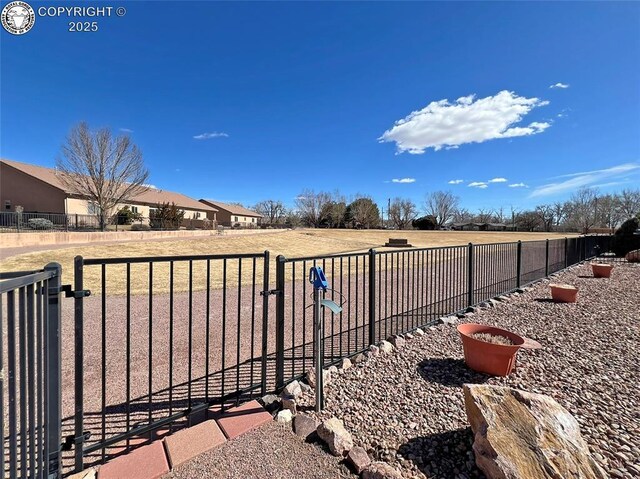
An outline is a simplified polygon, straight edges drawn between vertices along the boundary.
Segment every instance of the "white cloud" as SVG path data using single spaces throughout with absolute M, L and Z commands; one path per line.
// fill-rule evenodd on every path
M 514 183 L 507 185 L 511 188 L 528 188 L 528 184 L 527 186 L 525 183 L 519 182 L 521 183 Z
M 573 191 L 582 187 L 602 185 L 600 182 L 606 179 L 610 179 L 614 180 L 623 175 L 640 173 L 640 163 L 628 163 L 604 169 L 563 175 L 554 178 L 569 178 L 563 181 L 551 183 L 535 188 L 529 196 L 533 197 L 548 196 Z M 604 184 L 611 183 L 606 181 Z
M 549 86 L 550 89 L 566 89 L 570 87 L 570 86 L 571 85 L 559 82 L 555 84 Z
M 124 128 L 119 128 L 119 131 L 126 133 L 133 133 L 133 130 L 132 129 Z
M 505 178 L 501 177 L 498 177 L 491 179 L 487 182 L 490 183 L 503 183 L 509 181 Z
M 413 183 L 417 180 L 414 178 L 403 178 L 397 179 L 395 178 L 390 181 L 393 183 L 401 183 L 405 184 L 409 183 Z
M 512 92 L 504 90 L 492 96 L 475 100 L 475 94 L 459 98 L 452 104 L 446 99 L 429 103 L 424 109 L 413 112 L 403 119 L 399 120 L 379 138 L 379 142 L 396 142 L 398 153 L 407 152 L 414 154 L 423 154 L 429 147 L 437 151 L 443 148 L 456 148 L 460 145 L 468 143 L 480 143 L 493 139 L 533 135 L 542 132 L 551 125 L 546 122 L 533 122 L 526 126 L 514 126 L 534 108 L 547 105 L 547 101 L 519 96 Z
M 472 182 L 468 184 L 469 187 L 473 187 L 477 188 L 484 189 L 488 187 L 488 184 L 485 182 Z
M 464 180 L 460 179 L 454 179 L 456 180 L 451 180 L 447 183 L 449 184 L 456 185 L 464 182 Z
M 222 132 L 206 132 L 201 134 L 193 136 L 194 139 L 199 140 L 204 140 L 223 137 L 225 138 L 230 136 L 226 133 Z

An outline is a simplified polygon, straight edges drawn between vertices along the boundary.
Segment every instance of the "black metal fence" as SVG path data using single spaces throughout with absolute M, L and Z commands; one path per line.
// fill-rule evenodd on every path
M 70 285 L 65 290 L 75 300 L 64 302 L 61 320 L 62 368 L 60 400 L 62 423 L 58 443 L 64 443 L 62 463 L 69 470 L 79 470 L 158 438 L 208 414 L 216 414 L 234 404 L 282 388 L 289 380 L 302 376 L 314 363 L 312 298 L 308 275 L 310 266 L 322 266 L 331 286 L 324 296 L 342 305 L 341 314 L 324 313 L 324 339 L 322 349 L 325 367 L 359 353 L 390 335 L 406 333 L 505 293 L 608 250 L 610 237 L 594 236 L 543 241 L 504 243 L 368 252 L 297 258 L 275 258 L 275 288 L 271 289 L 269 252 L 248 254 L 94 259 L 76 258 L 73 291 Z M 16 452 L 20 419 L 32 417 L 28 401 L 25 412 L 8 416 L 13 427 L 3 428 L 9 447 L 8 461 L 41 460 L 48 454 L 29 451 L 40 444 L 37 439 L 22 443 L 26 453 Z M 21 337 L 38 330 L 28 322 L 17 343 L 14 326 L 7 329 L 8 359 L 23 351 Z M 3 292 L 19 298 L 46 288 L 12 285 L 25 293 L 10 293 L 2 281 Z M 36 387 L 36 393 L 26 392 L 37 407 L 47 409 Z M 31 350 L 27 341 L 24 351 L 41 351 L 37 337 Z M 3 398 L 3 413 L 15 406 Z M 8 363 L 11 371 L 26 361 Z M 24 374 L 34 372 L 28 361 Z M 29 431 L 30 421 L 20 431 Z M 26 387 L 27 379 L 16 382 Z
M 5 232 L 23 233 L 32 232 L 78 231 L 94 231 L 100 229 L 99 218 L 95 215 L 69 214 L 45 213 L 32 213 L 0 212 L 0 233 Z
M 11 479 L 24 478 L 45 479 L 58 476 L 60 472 L 60 438 L 61 434 L 60 385 L 60 269 L 58 264 L 49 264 L 44 270 L 19 273 L 0 273 L 0 404 L 2 408 L 0 419 L 0 428 L 2 435 L 0 466 L 3 476 Z

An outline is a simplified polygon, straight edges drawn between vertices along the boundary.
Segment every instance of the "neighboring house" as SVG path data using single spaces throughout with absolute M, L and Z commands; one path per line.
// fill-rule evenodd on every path
M 254 227 L 259 225 L 262 218 L 261 214 L 238 205 L 224 203 L 214 200 L 200 199 L 200 202 L 217 210 L 217 222 L 219 225 L 226 226 Z
M 22 206 L 24 213 L 60 213 L 84 215 L 96 214 L 94 205 L 88 198 L 73 193 L 67 189 L 60 179 L 55 169 L 3 159 L 0 159 L 0 206 L 3 212 L 14 212 L 17 205 Z M 149 188 L 117 207 L 116 211 L 125 206 L 147 218 L 151 210 L 159 204 L 172 203 L 185 212 L 185 221 L 210 219 L 216 221 L 216 209 L 187 196 L 179 193 L 153 188 Z
M 468 231 L 506 231 L 508 228 L 508 226 L 502 223 L 479 223 L 470 222 L 466 223 L 453 223 L 452 228 L 453 230 Z

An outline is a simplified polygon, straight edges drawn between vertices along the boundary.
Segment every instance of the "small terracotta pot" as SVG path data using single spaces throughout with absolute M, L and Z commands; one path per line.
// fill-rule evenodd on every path
M 593 275 L 596 278 L 610 278 L 613 267 L 613 264 L 601 263 L 591 263 Z
M 516 357 L 516 353 L 525 342 L 525 338 L 511 332 L 495 327 L 478 324 L 468 323 L 459 325 L 457 328 L 462 339 L 464 355 L 466 364 L 472 369 L 476 371 L 492 375 L 501 376 L 506 376 L 511 373 L 515 365 Z M 485 333 L 507 337 L 515 344 L 512 345 L 500 345 L 487 342 L 476 339 L 470 336 L 477 333 Z
M 575 303 L 577 300 L 578 292 L 578 288 L 570 285 L 564 284 L 550 284 L 552 298 L 554 302 L 571 303 Z

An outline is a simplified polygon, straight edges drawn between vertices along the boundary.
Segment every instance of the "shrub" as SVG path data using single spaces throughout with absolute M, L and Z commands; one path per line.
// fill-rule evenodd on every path
M 131 231 L 148 231 L 150 230 L 150 226 L 147 224 L 134 224 L 132 225 L 131 226 Z
M 31 229 L 38 230 L 49 230 L 54 228 L 53 222 L 47 219 L 43 218 L 32 218 L 27 221 L 27 227 Z
M 612 249 L 616 256 L 624 256 L 629 252 L 640 247 L 640 236 L 635 234 L 638 229 L 640 222 L 637 218 L 631 218 L 623 223 L 614 234 L 612 242 Z
M 175 230 L 179 229 L 184 218 L 184 211 L 178 209 L 175 203 L 164 203 L 161 205 L 159 204 L 156 209 L 150 211 L 150 226 L 152 229 Z
M 141 213 L 134 212 L 127 206 L 125 206 L 117 212 L 116 215 L 117 225 L 130 225 L 135 221 L 139 221 L 142 217 Z
M 429 216 L 424 216 L 416 219 L 412 221 L 412 226 L 420 230 L 435 230 L 437 227 L 437 222 L 435 217 L 431 215 L 427 215 Z

